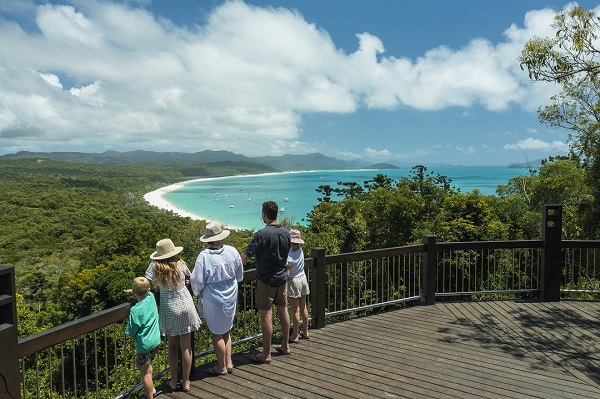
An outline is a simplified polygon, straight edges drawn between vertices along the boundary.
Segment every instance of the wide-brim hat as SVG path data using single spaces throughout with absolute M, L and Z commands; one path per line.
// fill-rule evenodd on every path
M 180 253 L 183 249 L 183 247 L 174 245 L 171 239 L 162 239 L 156 243 L 156 252 L 150 255 L 150 259 L 157 260 L 167 259 L 172 257 Z
M 230 230 L 223 230 L 220 224 L 215 222 L 210 222 L 206 227 L 206 233 L 200 239 L 201 242 L 211 242 L 220 241 L 224 239 L 230 235 Z
M 299 230 L 291 229 L 290 231 L 290 235 L 291 243 L 300 244 L 304 244 L 304 242 L 301 238 L 300 234 L 301 234 Z

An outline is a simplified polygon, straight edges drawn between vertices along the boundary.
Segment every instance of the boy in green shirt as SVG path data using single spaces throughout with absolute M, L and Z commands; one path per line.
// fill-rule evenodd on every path
M 141 374 L 145 392 L 147 399 L 153 398 L 156 392 L 153 381 L 152 360 L 159 347 L 161 340 L 158 321 L 158 311 L 153 293 L 150 290 L 150 281 L 144 277 L 137 277 L 133 279 L 133 285 L 132 290 L 126 290 L 126 292 L 134 294 L 138 302 L 133 305 L 131 309 L 125 334 L 130 336 L 135 341 L 137 354 L 135 362 Z

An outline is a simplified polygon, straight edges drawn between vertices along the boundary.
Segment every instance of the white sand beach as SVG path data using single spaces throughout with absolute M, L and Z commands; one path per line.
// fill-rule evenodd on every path
M 172 212 L 183 217 L 188 217 L 194 220 L 203 220 L 207 222 L 215 221 L 220 222 L 219 220 L 210 219 L 210 218 L 195 214 L 177 207 L 173 205 L 164 199 L 162 195 L 178 189 L 189 183 L 194 182 L 210 180 L 214 180 L 232 178 L 257 176 L 255 175 L 238 175 L 236 176 L 227 176 L 212 178 L 204 178 L 194 179 L 176 183 L 145 194 L 144 198 L 149 204 L 158 208 Z M 244 228 L 227 224 L 223 227 L 233 230 L 244 230 Z M 301 171 L 296 171 L 292 172 L 273 172 L 262 174 L 263 175 L 267 175 L 285 173 L 295 173 Z
M 206 180 L 204 179 L 193 179 L 195 180 L 186 181 L 173 184 L 145 194 L 144 199 L 151 205 L 159 208 L 165 210 L 170 211 L 174 213 L 183 217 L 188 217 L 194 220 L 204 220 L 208 222 L 212 220 L 202 216 L 194 214 L 176 207 L 170 203 L 163 199 L 162 195 L 180 188 L 186 184 L 192 181 Z
M 210 180 L 214 180 L 231 178 L 248 177 L 256 176 L 258 175 L 241 175 L 194 179 L 176 183 L 145 194 L 144 198 L 150 205 L 155 206 L 161 209 L 167 210 L 184 217 L 189 217 L 196 220 L 214 221 L 210 219 L 199 215 L 197 215 L 176 207 L 171 204 L 162 198 L 162 195 L 178 189 L 189 183 L 194 182 Z M 307 172 L 300 170 L 295 171 L 277 172 L 272 172 L 261 174 L 259 175 L 269 175 Z

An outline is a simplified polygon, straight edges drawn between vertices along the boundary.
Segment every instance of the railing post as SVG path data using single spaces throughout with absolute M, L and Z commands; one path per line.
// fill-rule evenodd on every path
M 0 361 L 0 398 L 5 398 L 20 399 L 21 395 L 20 388 L 20 378 L 18 352 L 18 336 L 16 306 L 16 295 L 14 267 L 0 266 L 0 350 L 2 354 L 2 361 Z
M 562 212 L 562 205 L 551 205 L 547 204 L 543 206 L 542 227 L 541 283 L 541 299 L 546 302 L 560 301 L 561 266 L 561 262 L 560 258 L 561 254 Z
M 424 294 L 424 305 L 431 305 L 435 304 L 436 278 L 437 258 L 436 237 L 432 235 L 428 235 L 424 237 L 423 241 L 426 246 L 426 251 L 423 255 L 423 271 L 421 292 Z
M 311 256 L 314 260 L 314 272 L 311 273 L 311 279 L 310 296 L 312 308 L 311 310 L 313 321 L 313 326 L 318 329 L 325 327 L 326 296 L 325 257 L 325 249 L 317 247 L 311 250 Z

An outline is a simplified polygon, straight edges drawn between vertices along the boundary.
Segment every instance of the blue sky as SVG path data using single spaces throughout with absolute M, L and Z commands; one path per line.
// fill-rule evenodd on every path
M 90 152 L 142 150 L 196 152 L 206 150 L 226 150 L 249 156 L 319 153 L 342 159 L 360 158 L 373 162 L 443 163 L 469 165 L 503 165 L 534 160 L 567 152 L 568 131 L 546 128 L 537 121 L 536 110 L 548 102 L 558 88 L 547 84 L 531 83 L 516 61 L 526 41 L 535 36 L 552 36 L 552 16 L 572 3 L 557 1 L 481 1 L 311 0 L 283 1 L 150 0 L 128 1 L 72 0 L 56 1 L 0 1 L 0 155 L 22 151 L 79 151 Z M 583 8 L 596 8 L 600 2 L 580 1 Z

